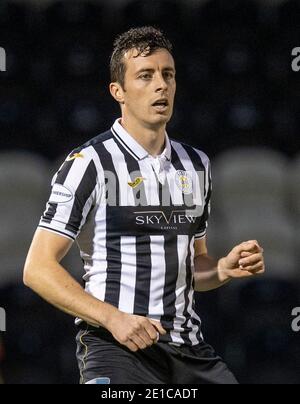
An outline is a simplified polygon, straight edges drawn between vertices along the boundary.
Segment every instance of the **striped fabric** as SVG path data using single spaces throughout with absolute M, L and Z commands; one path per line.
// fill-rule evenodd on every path
M 160 337 L 161 341 L 182 345 L 196 345 L 202 340 L 201 321 L 195 311 L 193 283 L 194 261 L 194 240 L 205 237 L 210 208 L 211 186 L 210 164 L 206 155 L 200 151 L 182 143 L 170 139 L 166 133 L 165 151 L 156 158 L 149 155 L 146 150 L 129 135 L 117 120 L 111 130 L 96 137 L 71 153 L 52 180 L 52 192 L 39 225 L 45 229 L 77 241 L 84 262 L 86 291 L 97 298 L 113 305 L 124 312 L 148 317 L 160 321 L 168 333 Z

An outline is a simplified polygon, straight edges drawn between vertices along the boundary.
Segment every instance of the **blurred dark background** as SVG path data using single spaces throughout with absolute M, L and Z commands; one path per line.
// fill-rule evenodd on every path
M 119 108 L 109 94 L 109 58 L 115 36 L 132 26 L 151 24 L 162 28 L 174 44 L 177 69 L 177 103 L 173 119 L 167 128 L 170 136 L 194 145 L 206 152 L 213 162 L 214 193 L 208 242 L 212 255 L 222 256 L 238 242 L 257 238 L 266 250 L 267 275 L 252 281 L 238 281 L 217 291 L 197 295 L 196 306 L 202 318 L 205 337 L 225 359 L 242 383 L 300 383 L 300 335 L 291 330 L 292 309 L 300 305 L 300 230 L 300 169 L 299 104 L 300 74 L 292 71 L 292 49 L 300 45 L 300 2 L 295 0 L 280 1 L 270 0 L 189 0 L 10 1 L 0 0 L 0 46 L 7 52 L 7 72 L 0 72 L 0 304 L 7 311 L 7 333 L 0 333 L 0 372 L 5 383 L 77 383 L 79 379 L 75 357 L 75 329 L 72 319 L 49 306 L 22 285 L 22 270 L 28 248 L 50 190 L 50 180 L 68 153 L 75 147 L 108 128 L 119 115 Z M 64 264 L 78 280 L 82 275 L 81 261 L 74 247 Z

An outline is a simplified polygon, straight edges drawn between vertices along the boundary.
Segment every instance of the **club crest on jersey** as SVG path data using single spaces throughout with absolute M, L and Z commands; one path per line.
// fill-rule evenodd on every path
M 176 184 L 179 189 L 185 194 L 191 194 L 193 191 L 192 181 L 192 177 L 190 173 L 186 171 L 181 170 L 177 170 L 176 172 L 175 179 Z

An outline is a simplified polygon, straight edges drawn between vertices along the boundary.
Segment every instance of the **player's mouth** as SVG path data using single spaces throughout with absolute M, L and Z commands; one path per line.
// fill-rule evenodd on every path
M 157 100 L 151 105 L 156 109 L 156 111 L 160 112 L 164 112 L 168 109 L 169 105 L 168 99 L 166 98 L 161 98 Z

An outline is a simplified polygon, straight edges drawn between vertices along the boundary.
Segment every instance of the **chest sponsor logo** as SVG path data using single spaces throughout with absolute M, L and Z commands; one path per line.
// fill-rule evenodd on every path
M 193 183 L 191 174 L 189 172 L 181 170 L 177 170 L 175 176 L 175 182 L 178 188 L 185 194 L 191 194 L 193 191 Z
M 197 217 L 195 216 L 186 214 L 186 211 L 180 210 L 177 211 L 173 210 L 168 217 L 163 211 L 154 211 L 134 212 L 136 216 L 136 225 L 160 225 L 165 226 L 165 225 L 169 226 L 189 224 L 195 224 Z
M 53 189 L 52 187 L 52 192 L 50 197 L 49 202 L 59 204 L 66 203 L 72 200 L 74 197 L 73 193 L 66 187 L 60 184 L 54 184 Z

